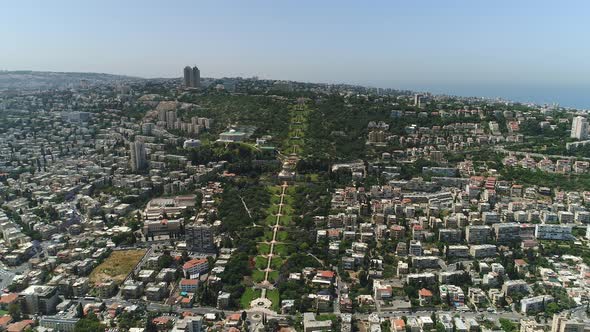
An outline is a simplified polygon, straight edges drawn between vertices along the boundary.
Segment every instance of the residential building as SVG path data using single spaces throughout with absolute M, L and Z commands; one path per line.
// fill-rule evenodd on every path
M 201 316 L 187 316 L 189 317 L 185 317 L 185 319 L 187 323 L 185 331 L 188 332 L 202 332 L 203 330 L 203 317 Z
M 506 243 L 520 241 L 520 224 L 516 223 L 498 223 L 493 225 L 495 233 L 496 241 L 499 243 Z
M 199 280 L 197 279 L 181 279 L 179 283 L 179 287 L 181 292 L 193 293 L 197 291 L 199 286 Z
M 139 141 L 134 142 L 130 143 L 130 149 L 131 169 L 135 172 L 139 172 L 145 170 L 148 166 L 146 149 L 144 143 Z
M 588 137 L 588 121 L 585 117 L 579 116 L 577 116 L 573 118 L 570 136 L 571 138 L 575 138 L 579 140 L 587 139 Z
M 303 313 L 303 322 L 304 332 L 327 331 L 331 331 L 332 327 L 332 320 L 316 320 L 315 314 L 310 312 Z
M 468 244 L 483 244 L 488 242 L 491 234 L 492 230 L 490 226 L 482 225 L 472 225 L 465 228 L 465 234 L 466 240 Z
M 590 332 L 590 320 L 586 319 L 586 320 L 578 318 L 569 317 L 567 313 L 563 312 L 564 313 L 554 314 L 551 327 L 551 332 Z
M 25 303 L 24 308 L 27 314 L 43 314 L 45 315 L 54 313 L 59 300 L 57 288 L 53 286 L 33 285 L 27 288 L 20 293 L 19 292 L 19 297 Z
M 188 261 L 183 265 L 183 269 L 185 276 L 186 277 L 190 279 L 194 279 L 201 275 L 202 274 L 208 271 L 208 261 L 205 257 L 201 259 L 193 259 Z
M 195 223 L 190 223 L 185 226 L 185 235 L 187 247 L 190 250 L 196 252 L 210 252 L 215 250 L 214 237 L 213 227 L 211 225 L 205 224 L 201 222 L 193 222 Z
M 554 301 L 553 297 L 549 295 L 542 295 L 538 296 L 521 299 L 521 312 L 527 314 L 539 312 L 544 310 L 545 306 L 550 303 Z
M 446 254 L 448 258 L 464 258 L 469 257 L 469 247 L 465 245 L 449 245 L 446 249 Z
M 516 293 L 521 293 L 525 294 L 530 292 L 530 288 L 527 283 L 523 280 L 507 280 L 502 286 L 502 291 L 505 296 L 510 296 Z
M 470 249 L 470 254 L 473 258 L 478 259 L 497 256 L 496 255 L 497 247 L 494 245 L 483 244 L 479 245 L 471 245 L 469 251 Z
M 535 235 L 536 239 L 543 240 L 573 240 L 574 238 L 572 235 L 572 226 L 567 225 L 551 224 L 537 224 L 536 226 Z

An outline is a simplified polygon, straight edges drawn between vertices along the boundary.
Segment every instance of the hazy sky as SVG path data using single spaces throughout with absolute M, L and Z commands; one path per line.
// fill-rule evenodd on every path
M 476 0 L 388 1 L 292 1 L 280 0 L 206 1 L 54 0 L 35 1 L 2 1 L 0 8 L 0 69 L 17 69 L 106 72 L 148 77 L 179 77 L 184 64 L 197 64 L 205 77 L 242 76 L 322 82 L 344 82 L 395 88 L 405 88 L 462 94 L 494 95 L 539 101 L 558 101 L 590 107 L 590 60 L 590 1 L 482 1 Z

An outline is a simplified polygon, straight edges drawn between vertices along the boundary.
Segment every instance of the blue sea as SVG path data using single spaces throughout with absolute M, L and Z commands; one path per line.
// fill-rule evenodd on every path
M 472 83 L 474 84 L 437 82 L 430 83 L 394 81 L 379 80 L 371 82 L 356 82 L 359 84 L 367 86 L 373 86 L 403 90 L 409 90 L 419 92 L 467 97 L 474 97 L 497 98 L 510 101 L 526 103 L 534 103 L 540 105 L 548 105 L 557 104 L 563 107 L 573 108 L 590 111 L 590 81 L 587 84 L 575 85 L 543 84 L 532 84 L 514 83 L 510 84 L 488 83 Z
M 424 91 L 440 94 L 447 94 L 460 96 L 473 97 L 501 98 L 507 100 L 526 103 L 545 104 L 558 104 L 559 106 L 575 108 L 583 110 L 590 110 L 590 84 L 586 86 L 568 86 L 532 85 L 528 86 L 524 85 L 477 84 L 471 85 L 459 85 L 437 86 L 424 87 Z

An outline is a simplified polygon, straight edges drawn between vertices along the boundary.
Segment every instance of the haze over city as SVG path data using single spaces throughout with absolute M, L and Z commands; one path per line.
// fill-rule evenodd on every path
M 590 6 L 587 1 L 572 1 L 565 4 L 553 1 L 423 1 L 409 2 L 375 1 L 368 3 L 356 1 L 294 1 L 290 2 L 260 1 L 237 2 L 227 1 L 202 2 L 188 1 L 111 1 L 87 2 L 62 1 L 11 1 L 1 5 L 0 37 L 3 43 L 0 59 L 0 70 L 21 70 L 99 72 L 146 77 L 180 77 L 179 64 L 198 64 L 204 77 L 245 76 L 313 82 L 345 83 L 471 96 L 501 97 L 525 102 L 550 103 L 589 109 L 590 46 L 585 42 L 590 26 L 587 16 Z

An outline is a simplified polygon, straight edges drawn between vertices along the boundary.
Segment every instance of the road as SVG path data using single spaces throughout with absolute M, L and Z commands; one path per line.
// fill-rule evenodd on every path
M 342 283 L 339 274 L 338 267 L 335 267 L 336 275 L 336 277 L 335 284 L 336 282 L 335 289 L 336 294 L 333 305 L 333 310 L 334 314 L 339 315 L 341 314 L 340 307 L 340 298 L 342 291 Z
M 494 313 L 486 312 L 478 312 L 468 311 L 464 312 L 460 311 L 450 311 L 428 310 L 412 311 L 405 310 L 401 311 L 383 311 L 378 313 L 380 318 L 388 318 L 405 316 L 408 317 L 414 317 L 431 316 L 433 312 L 437 315 L 446 313 L 453 315 L 458 315 L 463 318 L 475 318 L 480 320 L 482 318 L 490 319 L 496 322 L 501 318 L 517 321 L 526 316 L 516 312 L 498 312 Z M 353 317 L 358 320 L 367 320 L 369 315 L 370 314 L 354 314 Z
M 378 314 L 381 319 L 386 319 L 396 317 L 412 317 L 416 318 L 426 316 L 431 316 L 434 312 L 436 315 L 445 314 L 456 315 L 464 319 L 469 318 L 474 318 L 480 321 L 484 319 L 490 320 L 499 323 L 500 318 L 508 319 L 514 321 L 518 321 L 527 316 L 516 312 L 505 311 L 495 312 L 485 312 L 463 311 L 419 310 L 415 311 L 411 310 L 395 310 L 391 311 L 383 311 Z M 87 303 L 104 302 L 107 307 L 115 303 L 128 307 L 134 305 L 145 305 L 148 311 L 155 311 L 165 313 L 174 313 L 181 314 L 184 312 L 190 312 L 198 315 L 213 314 L 228 316 L 232 314 L 240 313 L 243 311 L 224 310 L 220 310 L 213 307 L 205 307 L 183 308 L 177 305 L 168 305 L 157 303 L 152 303 L 141 300 L 128 300 L 111 298 L 102 300 L 98 299 L 94 300 L 79 296 L 78 300 L 85 304 Z M 246 310 L 252 328 L 256 327 L 261 322 L 261 311 L 253 309 L 251 310 Z M 576 318 L 587 319 L 586 306 L 584 305 L 570 310 L 571 315 Z M 277 314 L 268 310 L 266 312 L 268 319 L 275 319 L 286 318 L 290 315 Z M 361 314 L 357 313 L 352 315 L 355 320 L 367 321 L 370 314 Z M 339 313 L 335 310 L 334 313 Z

